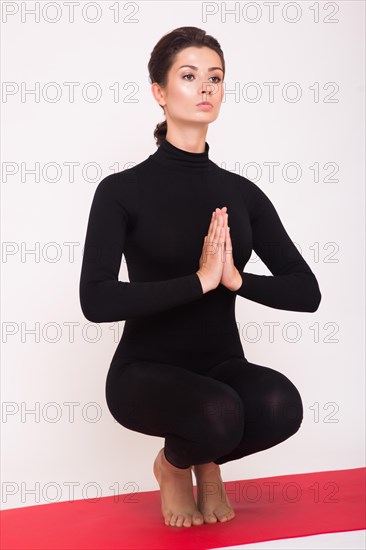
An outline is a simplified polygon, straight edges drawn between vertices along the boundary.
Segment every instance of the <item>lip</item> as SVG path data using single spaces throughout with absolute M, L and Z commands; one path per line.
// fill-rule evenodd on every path
M 210 102 L 206 101 L 202 102 L 201 102 L 196 105 L 197 106 L 202 106 L 204 105 L 213 107 L 213 106 Z

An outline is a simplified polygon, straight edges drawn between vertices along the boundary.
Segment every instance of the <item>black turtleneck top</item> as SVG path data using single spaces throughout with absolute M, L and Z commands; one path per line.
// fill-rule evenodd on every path
M 221 168 L 209 159 L 209 144 L 205 142 L 205 152 L 195 153 L 178 148 L 165 139 L 153 155 L 131 168 L 106 176 L 96 188 L 88 220 L 79 288 L 81 308 L 85 317 L 95 323 L 125 321 L 124 330 L 115 355 L 126 363 L 135 360 L 159 361 L 197 369 L 211 366 L 233 356 L 244 357 L 235 316 L 235 302 L 237 295 L 272 308 L 303 312 L 315 312 L 322 298 L 317 279 L 287 233 L 272 202 L 257 185 L 244 177 Z M 204 294 L 197 273 L 204 237 L 208 232 L 212 211 L 227 206 L 234 262 L 242 277 L 242 284 L 238 290 L 231 291 L 222 285 Z M 259 275 L 243 271 L 254 250 L 273 275 Z M 126 260 L 129 282 L 118 280 L 122 254 Z

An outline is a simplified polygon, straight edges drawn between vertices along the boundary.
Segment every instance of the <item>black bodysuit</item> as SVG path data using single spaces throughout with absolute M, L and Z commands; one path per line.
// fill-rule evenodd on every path
M 270 368 L 248 362 L 243 351 L 235 317 L 236 295 L 273 308 L 303 312 L 316 312 L 322 297 L 316 277 L 288 235 L 271 201 L 257 185 L 244 177 L 221 168 L 209 159 L 209 146 L 206 141 L 204 153 L 194 153 L 178 148 L 165 139 L 153 155 L 131 168 L 105 177 L 95 191 L 87 228 L 80 282 L 80 302 L 85 318 L 94 323 L 125 321 L 123 334 L 113 357 L 106 381 L 106 400 L 112 415 L 125 427 L 146 434 L 165 437 L 165 456 L 178 467 L 214 461 L 219 464 L 271 447 L 296 432 L 302 421 L 302 404 L 298 390 L 284 375 Z M 236 291 L 231 291 L 222 285 L 204 294 L 197 273 L 204 238 L 208 231 L 212 212 L 227 205 L 234 263 L 242 277 L 242 286 Z M 243 271 L 253 249 L 273 275 L 259 275 Z M 130 282 L 118 281 L 122 253 L 125 257 Z M 288 412 L 279 416 L 279 408 Z

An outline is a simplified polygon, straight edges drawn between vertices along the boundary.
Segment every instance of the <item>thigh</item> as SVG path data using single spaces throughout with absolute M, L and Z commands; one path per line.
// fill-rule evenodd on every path
M 108 373 L 106 383 L 106 399 L 110 412 L 119 423 L 130 429 L 144 433 L 163 437 L 169 433 L 199 441 L 204 433 L 228 432 L 226 422 L 232 419 L 235 409 L 239 420 L 242 419 L 242 403 L 234 389 L 226 384 L 184 368 L 169 364 L 144 361 L 137 361 L 120 366 L 114 362 Z M 217 416 L 214 412 L 218 407 L 230 411 L 230 417 Z

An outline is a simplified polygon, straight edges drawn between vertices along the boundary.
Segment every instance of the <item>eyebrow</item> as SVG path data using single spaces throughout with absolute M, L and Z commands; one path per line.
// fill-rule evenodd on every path
M 183 65 L 178 68 L 177 71 L 181 69 L 182 68 L 186 67 L 190 68 L 194 70 L 198 70 L 199 69 L 195 66 L 191 65 Z M 208 68 L 208 71 L 211 71 L 217 69 L 222 71 L 223 72 L 224 72 L 222 68 L 220 67 L 212 67 Z

